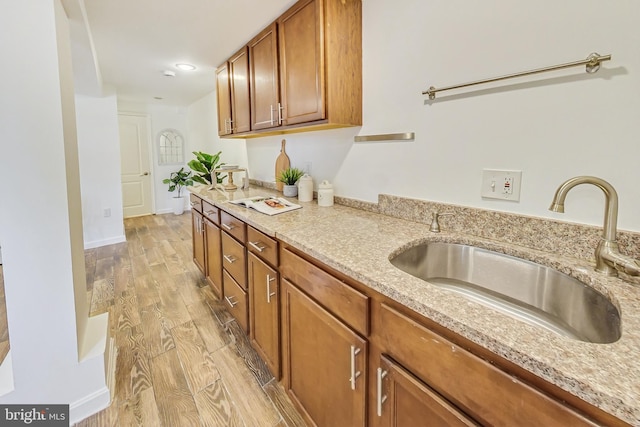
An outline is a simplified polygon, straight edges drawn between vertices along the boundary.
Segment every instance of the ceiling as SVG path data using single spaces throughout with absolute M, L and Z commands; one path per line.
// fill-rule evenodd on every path
M 290 7 L 296 0 L 62 0 L 70 22 L 74 71 L 79 92 L 95 93 L 96 84 L 101 87 L 100 83 L 115 87 L 119 100 L 172 105 L 188 105 L 215 89 L 215 69 L 256 34 Z M 197 66 L 196 71 L 181 71 L 174 66 L 182 61 Z M 164 77 L 164 70 L 175 71 L 175 77 Z

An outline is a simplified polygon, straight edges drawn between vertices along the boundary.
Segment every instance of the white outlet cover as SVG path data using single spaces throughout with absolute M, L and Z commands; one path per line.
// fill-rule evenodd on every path
M 505 200 L 518 202 L 520 199 L 520 194 L 522 171 L 514 170 L 483 169 L 482 180 L 481 195 L 483 198 Z M 511 186 L 511 191 L 506 191 L 504 184 L 505 182 L 509 182 Z

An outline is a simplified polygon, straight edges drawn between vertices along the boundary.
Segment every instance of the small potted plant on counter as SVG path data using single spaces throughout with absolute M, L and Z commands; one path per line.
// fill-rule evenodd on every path
M 175 215 L 181 215 L 184 211 L 184 198 L 181 193 L 183 187 L 193 185 L 194 181 L 191 176 L 192 172 L 184 170 L 183 166 L 179 171 L 171 172 L 170 177 L 163 180 L 163 183 L 169 185 L 168 191 L 173 193 L 177 188 L 177 196 L 174 196 L 173 201 L 173 211 Z
M 296 185 L 297 181 L 303 176 L 304 172 L 297 168 L 288 168 L 283 170 L 281 174 L 278 178 L 279 181 L 283 183 L 283 195 L 287 197 L 293 197 L 297 196 L 298 192 L 298 188 Z
M 216 182 L 212 182 L 212 176 L 214 170 L 225 164 L 223 163 L 218 164 L 220 160 L 221 151 L 213 155 L 202 152 L 193 151 L 193 153 L 197 158 L 188 162 L 188 166 L 197 173 L 192 176 L 193 181 L 207 185 L 214 185 L 221 183 L 226 176 L 221 176 L 216 173 Z

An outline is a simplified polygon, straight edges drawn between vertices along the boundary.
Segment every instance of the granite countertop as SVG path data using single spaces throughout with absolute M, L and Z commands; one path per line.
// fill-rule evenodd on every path
M 593 265 L 588 262 L 497 241 L 479 238 L 459 233 L 430 233 L 428 225 L 343 206 L 319 207 L 316 202 L 295 202 L 302 205 L 302 209 L 271 216 L 233 204 L 228 200 L 276 193 L 263 187 L 227 193 L 219 190 L 208 190 L 208 186 L 195 186 L 189 190 L 261 231 L 301 250 L 322 262 L 480 345 L 591 404 L 633 425 L 640 426 L 640 364 L 636 360 L 640 353 L 640 288 L 618 278 L 603 277 L 593 271 Z M 617 342 L 610 344 L 594 344 L 577 341 L 519 321 L 432 285 L 399 270 L 388 261 L 403 249 L 424 241 L 443 241 L 469 244 L 513 255 L 555 268 L 588 284 L 609 297 L 618 308 L 622 317 L 622 336 Z

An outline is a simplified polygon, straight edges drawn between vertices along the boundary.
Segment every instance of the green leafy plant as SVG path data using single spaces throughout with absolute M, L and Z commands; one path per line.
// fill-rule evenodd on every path
M 286 185 L 293 185 L 303 176 L 304 172 L 297 168 L 289 168 L 284 170 L 283 170 L 278 178 L 278 180 Z
M 203 184 L 212 184 L 212 180 L 211 178 L 213 171 L 223 165 L 224 163 L 219 164 L 221 151 L 213 155 L 202 152 L 194 151 L 193 153 L 197 158 L 188 162 L 188 166 L 198 174 L 193 174 L 193 181 Z M 227 175 L 221 176 L 216 173 L 216 183 L 222 183 L 222 181 Z
M 183 167 L 178 171 L 171 172 L 170 177 L 163 180 L 163 184 L 169 184 L 169 188 L 168 191 L 171 192 L 175 191 L 177 189 L 178 193 L 177 197 L 181 197 L 181 192 L 183 187 L 193 185 L 193 180 L 191 176 L 192 172 L 190 171 L 185 171 Z

